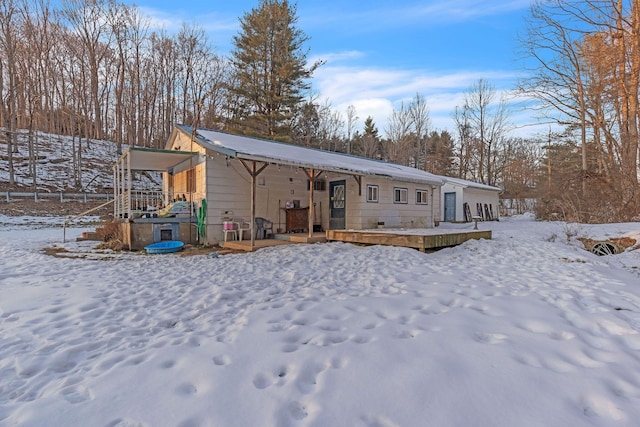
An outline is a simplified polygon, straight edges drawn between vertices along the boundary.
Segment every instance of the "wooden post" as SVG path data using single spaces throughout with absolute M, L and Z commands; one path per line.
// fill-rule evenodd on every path
M 251 172 L 250 170 L 251 180 L 251 251 L 253 251 L 255 244 L 255 211 L 256 193 L 255 195 L 256 185 L 256 161 L 252 161 Z
M 315 174 L 312 167 L 309 172 L 310 177 L 309 182 L 309 199 L 308 222 L 308 237 L 312 237 L 313 233 L 314 212 L 313 201 L 314 178 Z
M 308 222 L 308 237 L 312 237 L 313 235 L 314 216 L 315 210 L 313 202 L 314 185 L 314 181 L 322 174 L 322 169 L 316 173 L 314 169 L 306 170 L 305 168 L 301 168 L 305 173 L 309 180 L 309 199 Z
M 255 202 L 256 196 L 255 192 L 256 182 L 256 177 L 270 164 L 266 163 L 257 170 L 257 162 L 253 160 L 250 168 L 243 159 L 239 159 L 239 160 L 251 177 L 251 231 L 251 251 L 253 251 L 255 244 Z

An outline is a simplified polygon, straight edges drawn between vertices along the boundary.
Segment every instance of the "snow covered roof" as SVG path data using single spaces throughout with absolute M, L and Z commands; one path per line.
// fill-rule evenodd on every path
M 198 154 L 185 151 L 167 150 L 155 149 L 136 147 L 131 147 L 124 152 L 118 160 L 117 163 L 129 162 L 130 170 L 163 171 L 177 167 L 181 164 L 193 160 L 197 160 Z
M 469 187 L 479 189 L 501 192 L 503 191 L 501 188 L 484 184 L 479 183 L 472 181 L 457 178 L 442 176 L 443 180 L 444 180 L 444 184 L 450 183 L 456 185 L 462 186 L 466 188 Z
M 309 148 L 283 143 L 232 134 L 207 129 L 197 128 L 196 142 L 206 148 L 235 158 L 302 167 L 355 175 L 365 175 L 382 177 L 397 180 L 435 185 L 443 185 L 442 177 L 410 167 L 339 153 Z M 179 130 L 191 136 L 193 130 L 190 126 L 178 125 Z

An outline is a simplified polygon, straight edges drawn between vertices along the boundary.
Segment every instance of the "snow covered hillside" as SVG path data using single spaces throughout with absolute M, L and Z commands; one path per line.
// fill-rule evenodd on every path
M 37 159 L 36 176 L 37 191 L 47 192 L 68 191 L 78 191 L 108 193 L 112 192 L 113 184 L 113 165 L 118 157 L 116 144 L 110 141 L 100 140 L 91 140 L 88 145 L 83 138 L 81 188 L 74 188 L 74 178 L 73 143 L 72 137 L 42 133 L 38 133 L 34 145 L 35 151 L 34 155 Z M 8 187 L 9 178 L 7 152 L 7 145 L 4 138 L 0 138 L 0 191 L 26 191 L 33 192 L 33 179 L 29 169 L 29 151 L 26 134 L 19 135 L 18 140 L 17 150 L 13 155 L 16 185 L 12 188 Z M 156 176 L 140 176 L 138 188 L 147 188 L 160 185 L 160 178 Z M 79 146 L 77 137 L 74 146 Z M 128 146 L 123 146 L 124 151 Z
M 640 249 L 628 250 L 620 255 L 600 257 L 584 250 L 575 237 L 599 239 L 626 236 L 640 240 L 640 223 L 592 225 L 537 222 L 528 217 L 508 218 L 500 222 L 480 224 L 493 230 L 492 241 L 474 241 L 426 255 L 411 249 L 378 246 L 362 247 L 341 243 L 279 246 L 251 253 L 216 257 L 100 252 L 91 249 L 95 242 L 61 243 L 62 231 L 40 218 L 37 226 L 29 225 L 29 218 L 0 217 L 0 374 L 0 424 L 4 426 L 304 426 L 636 426 L 640 417 Z M 56 258 L 41 252 L 44 247 L 57 249 Z M 82 227 L 66 233 L 80 235 Z

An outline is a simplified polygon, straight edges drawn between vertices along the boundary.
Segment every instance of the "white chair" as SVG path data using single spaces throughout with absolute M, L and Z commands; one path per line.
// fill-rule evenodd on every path
M 236 226 L 236 229 L 238 233 L 239 240 L 242 241 L 244 236 L 244 232 L 250 232 L 251 228 L 250 224 L 243 219 L 241 218 L 234 218 L 233 221 Z
M 224 241 L 228 241 L 230 236 L 231 237 L 233 241 L 238 239 L 238 231 L 236 225 L 236 223 L 231 221 L 223 221 L 223 225 Z

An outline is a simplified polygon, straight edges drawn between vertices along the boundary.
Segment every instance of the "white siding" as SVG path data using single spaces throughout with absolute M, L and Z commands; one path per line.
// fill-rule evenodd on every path
M 484 190 L 472 188 L 467 188 L 464 190 L 465 196 L 465 200 L 469 205 L 471 210 L 472 216 L 477 216 L 476 203 L 482 203 L 484 210 L 484 204 L 490 205 L 494 218 L 498 219 L 499 213 L 499 193 L 495 191 Z
M 463 203 L 468 203 L 472 217 L 477 215 L 476 203 L 480 203 L 492 206 L 492 210 L 495 218 L 498 218 L 499 198 L 499 191 L 489 190 L 463 186 L 449 182 L 444 184 L 442 188 L 441 205 L 440 214 L 443 221 L 444 219 L 444 193 L 456 193 L 455 222 L 465 222 Z
M 326 180 L 326 189 L 322 191 L 314 190 L 315 222 L 320 222 L 324 230 L 329 229 L 329 215 L 330 207 L 329 182 L 346 180 L 346 229 L 376 228 L 380 221 L 387 227 L 421 228 L 432 227 L 440 212 L 440 187 L 365 176 L 361 177 L 361 188 L 353 176 L 324 172 L 320 178 Z M 240 161 L 216 152 L 203 152 L 201 146 L 191 145 L 189 139 L 180 133 L 168 149 L 197 150 L 204 154 L 206 161 L 196 167 L 198 203 L 206 196 L 208 205 L 207 216 L 207 243 L 211 244 L 223 241 L 222 223 L 225 218 L 242 218 L 248 221 L 251 215 L 251 177 Z M 308 178 L 304 171 L 296 167 L 269 165 L 256 178 L 256 216 L 266 218 L 274 223 L 274 231 L 285 228 L 285 215 L 284 208 L 288 200 L 300 200 L 300 207 L 309 207 Z M 379 185 L 379 203 L 366 202 L 367 184 Z M 407 188 L 408 203 L 404 204 L 394 204 L 394 187 Z M 428 201 L 426 205 L 416 204 L 416 189 L 428 191 Z M 257 162 L 257 169 L 264 164 Z
M 227 160 L 224 155 L 214 153 L 208 155 L 207 170 L 207 178 L 208 187 L 207 196 L 208 208 L 207 233 L 209 241 L 222 241 L 222 222 L 225 217 L 243 218 L 248 221 L 251 216 L 251 178 L 248 172 L 239 160 L 231 159 Z M 301 169 L 285 166 L 269 165 L 256 178 L 256 196 L 255 213 L 256 217 L 264 217 L 274 223 L 274 231 L 285 228 L 285 214 L 284 209 L 288 200 L 300 200 L 300 207 L 309 207 L 309 196 L 307 176 Z M 314 202 L 318 211 L 315 216 L 318 221 L 322 219 L 323 229 L 328 228 L 328 191 L 314 191 Z M 257 163 L 257 169 L 261 167 L 264 163 Z M 322 217 L 319 211 L 322 206 Z
M 433 187 L 423 184 L 418 184 L 381 178 L 366 177 L 362 178 L 361 195 L 358 194 L 358 185 L 354 179 L 347 180 L 347 218 L 347 229 L 365 229 L 376 228 L 380 222 L 384 223 L 384 227 L 389 228 L 397 227 L 412 228 L 428 228 L 433 226 L 434 216 L 439 210 L 439 187 Z M 378 185 L 379 202 L 367 202 L 367 185 Z M 394 188 L 407 188 L 407 203 L 394 203 Z M 428 205 L 416 204 L 416 190 L 425 190 L 428 194 Z

